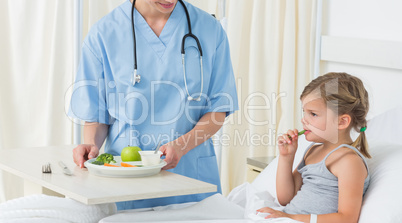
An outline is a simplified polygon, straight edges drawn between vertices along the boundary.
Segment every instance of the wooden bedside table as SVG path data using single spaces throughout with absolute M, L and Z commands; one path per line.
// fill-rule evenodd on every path
M 265 157 L 248 157 L 247 160 L 247 182 L 251 183 L 266 166 L 276 158 L 275 156 L 269 156 Z

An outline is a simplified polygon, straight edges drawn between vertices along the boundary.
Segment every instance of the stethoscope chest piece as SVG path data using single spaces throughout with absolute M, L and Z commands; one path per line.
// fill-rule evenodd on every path
M 141 75 L 137 74 L 137 69 L 134 69 L 132 79 L 132 83 L 133 87 L 136 83 L 140 83 L 141 79 Z
M 194 98 L 190 96 L 188 96 L 187 99 L 189 101 L 201 101 L 201 97 Z

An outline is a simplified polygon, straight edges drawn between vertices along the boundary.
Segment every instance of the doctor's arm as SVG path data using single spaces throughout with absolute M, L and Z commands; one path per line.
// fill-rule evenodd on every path
M 226 114 L 225 112 L 208 112 L 198 121 L 194 128 L 187 133 L 173 141 L 166 144 L 161 147 L 160 151 L 164 153 L 166 157 L 165 161 L 168 163 L 163 169 L 170 169 L 176 167 L 180 160 L 182 156 L 194 148 L 208 140 L 211 137 L 221 128 L 225 120 Z
M 99 153 L 99 149 L 100 149 L 108 133 L 109 125 L 104 124 L 95 122 L 85 122 L 84 129 L 84 144 L 79 145 L 73 149 L 73 158 L 75 163 L 82 168 L 84 167 L 84 162 L 89 159 L 97 157 Z

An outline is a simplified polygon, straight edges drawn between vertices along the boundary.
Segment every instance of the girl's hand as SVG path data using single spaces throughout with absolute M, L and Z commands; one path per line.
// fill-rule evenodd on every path
M 285 156 L 294 156 L 296 152 L 298 145 L 298 130 L 296 129 L 292 130 L 288 130 L 288 132 L 278 137 L 278 146 L 280 155 Z
M 257 212 L 266 213 L 270 213 L 270 215 L 266 216 L 265 219 L 276 218 L 285 217 L 290 218 L 291 216 L 292 215 L 279 211 L 278 211 L 268 207 L 263 207 L 265 208 L 258 209 Z

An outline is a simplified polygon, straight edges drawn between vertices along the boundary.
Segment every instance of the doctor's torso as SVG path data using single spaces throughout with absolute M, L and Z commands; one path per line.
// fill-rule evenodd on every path
M 119 124 L 111 128 L 108 145 L 113 151 L 118 152 L 122 149 L 121 145 L 132 144 L 137 144 L 146 150 L 153 148 L 163 134 L 166 140 L 172 140 L 192 129 L 208 108 L 209 102 L 208 96 L 215 53 L 222 30 L 218 22 L 211 16 L 192 7 L 188 8 L 191 18 L 192 32 L 199 38 L 203 52 L 203 85 L 201 101 L 188 101 L 183 73 L 181 49 L 182 38 L 188 31 L 186 17 L 182 6 L 177 4 L 161 33 L 159 37 L 154 33 L 145 20 L 136 10 L 134 18 L 135 24 L 138 72 L 141 76 L 141 82 L 132 86 L 134 61 L 133 42 L 131 27 L 131 4 L 127 1 L 99 21 L 91 30 L 84 43 L 101 64 L 103 74 L 99 75 L 98 83 L 100 99 L 105 101 L 109 124 Z M 198 48 L 194 39 L 188 38 L 185 45 L 186 55 L 186 84 L 190 95 L 198 95 L 201 90 L 201 74 Z M 137 138 L 141 136 L 147 139 L 142 141 Z

